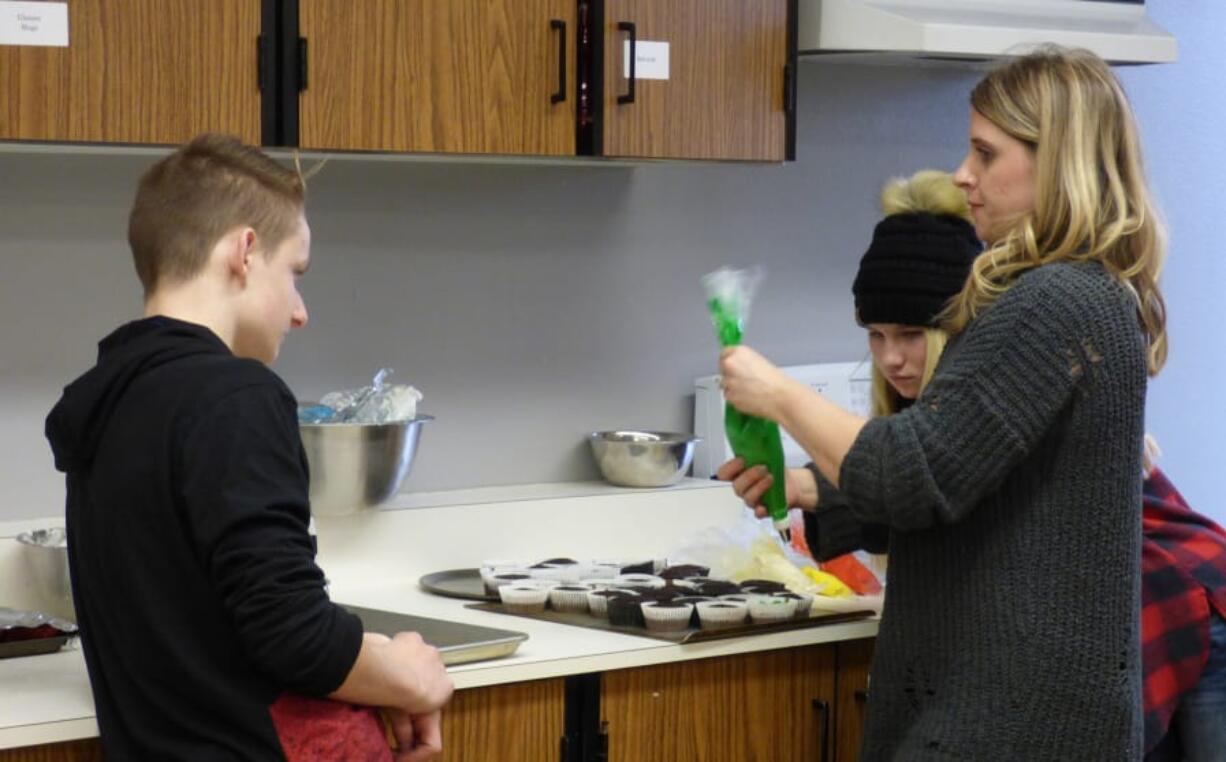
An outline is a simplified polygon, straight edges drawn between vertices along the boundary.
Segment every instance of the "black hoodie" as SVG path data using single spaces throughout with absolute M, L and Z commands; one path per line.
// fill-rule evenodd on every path
M 57 468 L 67 473 L 67 522 L 72 587 L 105 753 L 115 760 L 247 760 L 284 759 L 267 707 L 285 690 L 323 696 L 340 686 L 356 659 L 362 636 L 360 620 L 329 602 L 309 531 L 308 470 L 298 433 L 294 398 L 281 380 L 260 362 L 236 358 L 219 338 L 205 327 L 155 316 L 122 326 L 99 344 L 98 365 L 67 387 L 45 424 Z

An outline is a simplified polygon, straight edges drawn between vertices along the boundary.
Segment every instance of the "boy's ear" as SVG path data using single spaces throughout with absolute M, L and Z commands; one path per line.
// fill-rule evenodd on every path
M 238 280 L 240 284 L 245 286 L 253 258 L 258 254 L 256 247 L 256 232 L 250 227 L 239 229 L 231 233 L 223 242 L 225 249 L 225 259 L 227 271 Z

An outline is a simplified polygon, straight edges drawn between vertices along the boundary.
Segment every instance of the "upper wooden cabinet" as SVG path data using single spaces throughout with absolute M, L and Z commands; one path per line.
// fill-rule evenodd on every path
M 220 131 L 238 135 L 252 144 L 261 141 L 261 94 L 258 81 L 257 41 L 261 28 L 261 0 L 69 0 L 69 45 L 65 47 L 0 46 L 0 140 L 108 142 L 167 144 L 183 143 L 202 131 Z
M 300 0 L 299 33 L 304 40 L 308 79 L 299 99 L 299 145 L 304 148 L 386 151 L 568 156 L 576 153 L 574 73 L 577 3 L 573 0 Z
M 787 0 L 604 0 L 602 10 L 596 5 L 603 51 L 602 134 L 596 141 L 603 156 L 622 157 L 779 161 L 790 157 L 791 93 L 794 64 L 794 5 Z M 662 44 L 667 44 L 667 80 L 661 70 Z M 627 58 L 638 60 L 632 72 L 627 65 Z

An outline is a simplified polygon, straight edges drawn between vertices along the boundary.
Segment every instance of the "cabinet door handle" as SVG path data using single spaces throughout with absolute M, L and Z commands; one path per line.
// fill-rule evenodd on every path
M 819 758 L 820 762 L 828 762 L 829 756 L 830 705 L 827 701 L 820 699 L 813 699 L 812 704 L 815 711 L 819 712 L 820 716 L 819 725 Z
M 566 101 L 567 77 L 567 25 L 563 20 L 553 19 L 549 22 L 551 29 L 559 31 L 558 81 L 558 90 L 551 95 L 551 103 L 555 104 Z
M 635 102 L 636 70 L 637 46 L 637 36 L 636 27 L 633 22 L 618 22 L 618 30 L 628 33 L 629 45 L 629 66 L 628 89 L 627 93 L 617 97 L 618 104 L 630 104 Z

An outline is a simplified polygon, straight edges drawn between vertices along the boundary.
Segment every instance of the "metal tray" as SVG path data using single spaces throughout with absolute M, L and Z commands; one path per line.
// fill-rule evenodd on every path
M 807 618 L 787 620 L 783 622 L 758 624 L 752 623 L 714 630 L 704 630 L 693 628 L 676 632 L 661 632 L 635 626 L 617 626 L 610 624 L 608 620 L 584 613 L 557 612 L 550 610 L 534 613 L 509 612 L 501 603 L 469 603 L 466 608 L 534 619 L 667 641 L 680 644 L 702 642 L 729 638 L 772 633 L 810 628 L 873 617 L 876 613 L 868 610 L 815 615 Z
M 521 632 L 498 629 L 341 604 L 361 619 L 365 630 L 391 636 L 399 632 L 418 632 L 425 641 L 439 649 L 445 664 L 450 665 L 500 658 L 514 653 L 522 642 L 528 639 L 528 635 Z
M 467 568 L 442 571 L 428 574 L 420 578 L 419 583 L 423 590 L 441 596 L 470 600 L 498 602 L 501 598 L 496 594 L 488 594 L 477 568 Z
M 56 636 L 0 643 L 0 659 L 55 653 L 61 649 L 76 634 L 62 634 Z

